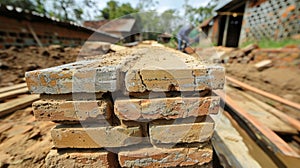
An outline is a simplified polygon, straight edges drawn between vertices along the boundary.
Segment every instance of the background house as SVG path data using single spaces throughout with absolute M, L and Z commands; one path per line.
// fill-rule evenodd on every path
M 300 5 L 299 0 L 248 0 L 244 1 L 238 0 L 228 0 L 222 2 L 215 10 L 217 15 L 203 22 L 200 26 L 212 41 L 215 44 L 230 47 L 237 47 L 247 41 L 261 40 L 265 39 L 274 40 L 280 40 L 291 37 L 300 33 Z
M 17 7 L 2 5 L 0 3 L 0 49 L 8 48 L 12 46 L 20 47 L 35 46 L 47 46 L 53 44 L 59 44 L 63 46 L 76 46 L 84 44 L 84 42 L 88 40 L 95 41 L 111 42 L 112 43 L 119 41 L 119 37 L 114 35 L 103 32 L 90 28 L 85 27 L 71 22 L 58 20 L 58 19 L 43 15 L 27 10 L 22 9 Z
M 140 36 L 139 38 L 140 31 L 139 26 L 135 18 L 122 18 L 120 19 L 113 20 L 109 21 L 108 20 L 94 21 L 88 21 L 84 22 L 84 26 L 93 28 L 101 31 L 104 32 L 115 35 L 116 36 L 123 40 L 123 42 L 132 42 L 139 41 Z

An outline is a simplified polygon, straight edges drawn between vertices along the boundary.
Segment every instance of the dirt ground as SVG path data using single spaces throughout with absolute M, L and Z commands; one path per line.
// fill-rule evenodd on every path
M 64 64 L 76 61 L 78 55 L 80 51 L 80 48 L 62 48 L 59 46 L 52 45 L 54 46 L 46 47 L 47 48 L 32 47 L 21 49 L 15 48 L 13 47 L 9 49 L 5 50 L 0 50 L 0 87 L 2 87 L 24 82 L 24 76 L 25 72 L 33 70 L 46 68 Z
M 51 122 L 41 122 L 35 120 L 31 107 L 21 110 L 19 110 L 8 116 L 0 118 L 0 168 L 9 167 L 45 167 L 45 162 L 44 160 L 53 145 L 50 135 L 50 129 L 54 127 L 55 123 Z M 0 87 L 9 86 L 15 84 L 24 82 L 24 75 L 26 71 L 51 67 L 76 61 L 78 54 L 80 51 L 80 47 L 76 48 L 62 48 L 59 46 L 52 46 L 45 48 L 31 47 L 22 49 L 12 48 L 5 50 L 0 50 Z
M 50 130 L 55 124 L 51 122 L 40 122 L 35 120 L 31 107 L 21 110 L 19 110 L 8 116 L 0 119 L 0 168 L 9 167 L 44 167 L 45 165 L 44 159 L 53 145 L 50 136 Z M 44 48 L 32 47 L 23 49 L 11 48 L 7 50 L 0 50 L 0 87 L 7 86 L 19 83 L 24 82 L 23 78 L 26 71 L 50 67 L 76 61 L 80 48 L 62 48 L 55 46 Z M 246 64 L 236 63 L 225 64 L 226 70 L 226 74 L 253 86 L 293 101 L 300 103 L 300 80 L 299 76 L 300 72 L 300 68 L 297 67 L 280 69 L 275 66 L 261 71 L 256 70 L 253 63 Z
M 273 67 L 267 69 L 263 71 L 259 71 L 255 68 L 253 64 L 227 64 L 226 67 L 226 75 L 231 76 L 250 85 L 268 92 L 279 96 L 294 102 L 300 103 L 300 78 L 299 73 L 300 75 L 300 69 L 280 69 Z
M 44 159 L 50 150 L 53 145 L 50 135 L 50 129 L 56 125 L 52 122 L 44 122 L 36 121 L 33 115 L 32 108 L 30 107 L 23 110 L 19 110 L 7 117 L 0 119 L 0 168 L 9 167 L 44 167 L 45 163 Z

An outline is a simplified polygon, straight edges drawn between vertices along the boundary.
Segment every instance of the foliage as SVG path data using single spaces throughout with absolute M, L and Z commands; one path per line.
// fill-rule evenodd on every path
M 154 10 L 157 5 L 158 5 L 158 1 L 152 0 L 139 0 L 137 6 L 137 10 L 142 12 Z
M 297 40 L 288 38 L 286 39 L 276 41 L 268 39 L 264 39 L 257 41 L 250 40 L 245 42 L 240 46 L 241 48 L 245 47 L 250 44 L 254 44 L 252 43 L 258 44 L 260 48 L 280 48 L 284 47 L 288 45 L 294 45 L 299 46 L 300 44 L 300 40 Z
M 213 16 L 214 12 L 214 10 L 217 5 L 220 1 L 221 0 L 211 0 L 206 6 L 194 7 L 188 4 L 188 0 L 185 0 L 185 3 L 183 7 L 184 7 L 185 11 L 185 15 L 190 22 L 195 23 L 200 23 L 209 18 Z
M 52 2 L 52 5 L 54 9 L 48 11 L 50 15 L 58 18 L 62 20 L 74 21 L 79 20 L 83 20 L 82 16 L 84 12 L 83 11 L 83 6 L 90 7 L 94 5 L 95 5 L 95 1 L 91 0 L 84 0 L 83 3 L 84 4 L 79 5 L 76 0 L 57 0 L 53 1 L 49 0 L 43 0 Z
M 5 5 L 9 5 L 19 7 L 25 9 L 32 10 L 30 11 L 35 11 L 36 7 L 34 3 L 30 0 L 0 0 L 0 4 Z
M 0 4 L 7 5 L 15 6 L 16 7 L 20 7 L 24 9 L 27 9 L 31 11 L 35 11 L 39 13 L 46 14 L 52 17 L 55 17 L 61 20 L 66 21 L 79 21 L 83 20 L 83 15 L 84 13 L 83 8 L 86 7 L 91 7 L 96 5 L 95 0 L 83 0 L 80 5 L 76 0 L 0 0 Z
M 117 1 L 111 0 L 108 3 L 107 1 L 107 6 L 103 9 L 99 12 L 101 12 L 101 16 L 97 17 L 100 18 L 111 20 L 114 19 L 119 18 L 121 17 L 129 14 L 138 12 L 138 10 L 134 8 L 129 4 L 131 3 L 124 3 L 120 5 Z

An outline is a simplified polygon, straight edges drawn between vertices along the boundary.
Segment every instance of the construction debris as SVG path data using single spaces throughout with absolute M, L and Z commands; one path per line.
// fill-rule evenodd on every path
M 54 121 L 60 123 L 50 132 L 56 149 L 51 151 L 46 159 L 47 167 L 64 167 L 71 163 L 75 167 L 100 164 L 103 168 L 113 165 L 118 165 L 122 167 L 174 167 L 197 166 L 211 167 L 213 151 L 210 141 L 214 130 L 214 121 L 208 116 L 219 112 L 219 98 L 211 95 L 211 90 L 224 88 L 224 70 L 221 66 L 206 64 L 195 58 L 170 49 L 151 46 L 153 47 L 138 47 L 134 49 L 121 50 L 101 57 L 95 57 L 73 63 L 47 69 L 27 72 L 26 79 L 29 89 L 33 93 L 41 94 L 41 100 L 34 103 L 34 113 L 37 119 Z M 102 161 L 91 160 L 90 157 L 97 158 Z
M 261 71 L 268 68 L 272 66 L 272 61 L 270 60 L 264 60 L 260 62 L 259 62 L 254 65 L 258 71 Z

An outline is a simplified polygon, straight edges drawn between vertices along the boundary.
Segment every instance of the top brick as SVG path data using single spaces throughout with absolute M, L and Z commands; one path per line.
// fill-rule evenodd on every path
M 207 89 L 222 89 L 224 84 L 224 68 L 221 66 L 206 64 L 194 57 L 171 49 L 159 47 L 136 47 L 138 48 L 124 50 L 87 60 L 83 60 L 76 62 L 55 67 L 41 70 L 32 71 L 25 74 L 26 80 L 29 90 L 33 93 L 59 94 L 66 93 L 72 93 L 85 92 L 89 93 L 102 92 L 113 92 L 119 90 L 130 92 L 159 91 L 195 91 Z

